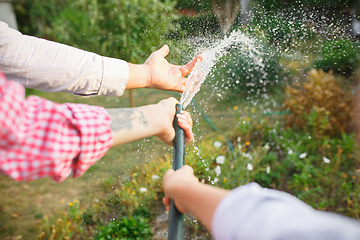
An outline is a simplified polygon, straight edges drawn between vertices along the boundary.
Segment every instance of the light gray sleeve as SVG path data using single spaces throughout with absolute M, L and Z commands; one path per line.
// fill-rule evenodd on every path
M 257 183 L 251 183 L 232 190 L 220 203 L 216 209 L 212 223 L 212 230 L 214 237 L 218 240 L 237 240 L 241 239 L 250 240 L 273 240 L 277 239 L 286 240 L 329 240 L 336 239 L 351 240 L 360 239 L 360 222 L 356 220 L 332 213 L 320 211 L 314 209 L 308 205 L 291 195 L 280 191 L 262 188 Z
M 8 27 L 6 23 L 0 21 L 0 68 L 9 80 L 18 81 L 26 87 L 38 89 L 43 91 L 52 92 L 62 91 L 82 95 L 119 96 L 123 94 L 129 77 L 129 70 L 127 62 L 122 60 L 104 57 L 62 44 L 34 37 L 23 35 L 19 32 Z

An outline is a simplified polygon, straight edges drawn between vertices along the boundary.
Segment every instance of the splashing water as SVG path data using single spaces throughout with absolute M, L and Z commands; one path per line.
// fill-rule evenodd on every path
M 215 43 L 209 48 L 204 50 L 202 54 L 203 61 L 198 60 L 188 78 L 185 88 L 185 90 L 181 96 L 180 102 L 184 109 L 188 106 L 192 99 L 199 90 L 201 85 L 205 80 L 210 71 L 220 58 L 227 54 L 231 48 L 239 48 L 243 51 L 245 51 L 254 62 L 260 69 L 264 69 L 264 65 L 262 62 L 261 53 L 255 46 L 254 40 L 251 39 L 240 31 L 238 30 L 231 33 L 229 37 L 226 37 L 222 40 Z M 263 78 L 265 79 L 267 73 L 263 70 Z

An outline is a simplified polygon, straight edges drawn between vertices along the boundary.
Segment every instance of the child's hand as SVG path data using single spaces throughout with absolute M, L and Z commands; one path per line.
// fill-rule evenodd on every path
M 156 135 L 168 145 L 173 145 L 173 140 L 175 136 L 175 131 L 172 124 L 174 119 L 175 113 L 176 113 L 175 106 L 178 102 L 175 98 L 170 98 L 160 101 L 157 105 L 160 113 L 159 113 L 161 129 L 160 133 Z M 184 130 L 185 134 L 185 144 L 190 143 L 193 139 L 194 136 L 192 130 L 192 120 L 190 115 L 188 112 L 182 111 L 181 114 L 177 114 L 179 125 Z M 156 114 L 158 113 L 153 113 Z

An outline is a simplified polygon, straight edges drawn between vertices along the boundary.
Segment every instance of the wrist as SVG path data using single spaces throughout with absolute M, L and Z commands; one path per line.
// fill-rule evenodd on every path
M 142 64 L 143 69 L 144 69 L 145 76 L 146 86 L 144 86 L 148 88 L 151 87 L 152 83 L 152 78 L 151 69 L 149 65 L 147 64 Z
M 129 79 L 127 84 L 126 89 L 130 89 L 145 88 L 150 86 L 151 82 L 151 74 L 150 67 L 145 64 L 136 64 L 128 63 L 129 69 Z

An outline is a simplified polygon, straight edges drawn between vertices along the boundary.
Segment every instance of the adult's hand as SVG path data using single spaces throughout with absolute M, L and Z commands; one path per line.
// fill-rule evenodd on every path
M 187 64 L 182 66 L 174 65 L 169 63 L 165 58 L 169 52 L 169 48 L 166 44 L 162 48 L 152 53 L 143 65 L 137 65 L 129 63 L 129 80 L 127 84 L 126 89 L 142 88 L 151 88 L 163 90 L 169 90 L 176 91 L 182 93 L 184 90 L 187 79 L 184 77 L 189 74 L 194 67 L 196 62 L 202 60 L 202 56 L 200 54 Z
M 123 144 L 143 138 L 153 136 L 157 136 L 167 144 L 172 145 L 175 135 L 175 131 L 172 125 L 176 111 L 175 105 L 179 102 L 173 97 L 160 101 L 159 103 L 136 108 L 114 109 L 106 109 L 111 119 L 111 127 L 113 134 L 113 142 L 112 146 Z M 192 120 L 190 114 L 184 111 L 178 115 L 179 126 L 185 130 L 185 145 L 191 142 L 193 138 L 192 125 Z

